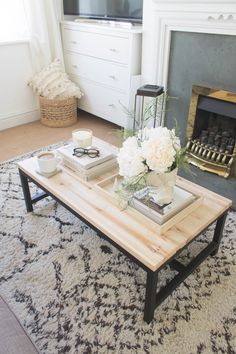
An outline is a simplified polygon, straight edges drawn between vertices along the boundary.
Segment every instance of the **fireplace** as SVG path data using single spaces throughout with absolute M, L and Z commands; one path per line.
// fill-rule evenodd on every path
M 187 138 L 192 138 L 193 130 L 189 122 L 189 109 L 193 84 L 204 87 L 214 87 L 231 92 L 236 92 L 236 83 L 235 79 L 236 65 L 235 59 L 236 55 L 236 2 L 231 0 L 206 0 L 199 11 L 199 1 L 195 0 L 144 0 L 143 37 L 142 76 L 143 84 L 147 83 L 162 86 L 168 90 L 169 96 L 178 98 L 169 101 L 164 123 L 169 128 L 173 127 L 176 118 L 181 134 L 181 141 L 183 145 L 187 143 Z M 236 174 L 231 175 L 235 168 L 235 161 L 229 171 L 223 169 L 222 175 L 203 170 L 198 166 L 190 165 L 193 175 L 180 171 L 181 175 L 190 180 L 233 200 L 233 205 L 236 209 Z M 224 113 L 217 112 L 219 120 L 222 116 L 226 121 L 227 117 Z M 222 161 L 223 156 L 212 157 Z M 227 155 L 223 160 L 229 164 Z M 199 112 L 208 111 L 199 107 Z M 228 128 L 223 127 L 219 129 L 226 131 Z M 200 96 L 208 96 L 208 94 L 201 93 Z M 215 113 L 209 112 L 213 118 Z M 205 150 L 206 158 L 209 151 Z M 228 173 L 230 177 L 224 178 Z M 209 163 L 207 167 L 213 167 Z M 233 119 L 233 115 L 228 118 Z M 212 156 L 209 154 L 208 159 Z
M 236 135 L 236 93 L 194 85 L 192 89 L 192 93 L 187 125 L 187 133 L 188 141 L 187 146 L 189 162 L 194 165 L 205 171 L 209 171 L 225 178 L 232 177 L 236 177 L 236 170 L 235 166 L 236 156 L 236 149 L 235 145 Z

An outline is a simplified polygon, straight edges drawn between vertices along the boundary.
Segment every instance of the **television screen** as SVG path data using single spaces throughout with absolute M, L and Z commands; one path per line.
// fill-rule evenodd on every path
M 141 22 L 142 20 L 143 0 L 63 0 L 64 8 L 64 15 L 74 15 L 82 17 L 98 19 L 115 20 L 127 20 L 135 22 Z

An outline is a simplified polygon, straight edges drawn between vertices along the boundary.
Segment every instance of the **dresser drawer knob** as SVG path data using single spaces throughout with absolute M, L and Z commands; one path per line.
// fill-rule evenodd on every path
M 117 49 L 115 48 L 110 48 L 109 50 L 112 52 L 117 52 Z
M 72 44 L 77 44 L 77 41 L 71 41 Z
M 110 78 L 114 80 L 117 78 L 113 75 L 109 75 L 109 79 Z
M 115 108 L 115 104 L 112 103 L 108 105 L 109 107 L 114 108 Z
M 76 69 L 79 67 L 75 64 L 73 64 L 72 67 Z

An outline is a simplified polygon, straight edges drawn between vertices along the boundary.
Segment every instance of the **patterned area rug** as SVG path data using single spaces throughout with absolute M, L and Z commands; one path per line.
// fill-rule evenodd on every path
M 26 213 L 15 159 L 0 165 L 1 192 L 0 197 L 1 214 L 0 219 L 0 292 L 7 301 L 39 349 L 41 353 L 131 353 L 176 354 L 205 353 L 235 353 L 236 341 L 236 213 L 230 212 L 228 216 L 221 248 L 217 256 L 208 258 L 156 311 L 154 319 L 148 326 L 143 320 L 145 272 L 120 253 L 108 243 L 97 236 L 93 231 L 50 198 L 45 199 L 36 204 L 33 213 Z M 181 258 L 185 261 L 212 237 L 212 227 L 190 249 L 186 250 Z M 160 275 L 161 283 L 172 277 L 172 273 L 167 267 Z

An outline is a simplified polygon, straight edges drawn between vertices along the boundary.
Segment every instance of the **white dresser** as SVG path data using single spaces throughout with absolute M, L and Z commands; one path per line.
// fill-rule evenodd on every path
M 79 108 L 119 125 L 125 127 L 132 127 L 132 120 L 128 117 L 127 110 L 133 110 L 135 92 L 140 85 L 141 73 L 141 55 L 142 33 L 141 27 L 134 27 L 130 29 L 122 28 L 109 25 L 90 23 L 78 23 L 70 21 L 63 21 L 61 24 L 66 71 L 74 82 L 78 84 L 84 94 L 83 98 L 79 100 L 78 104 Z

